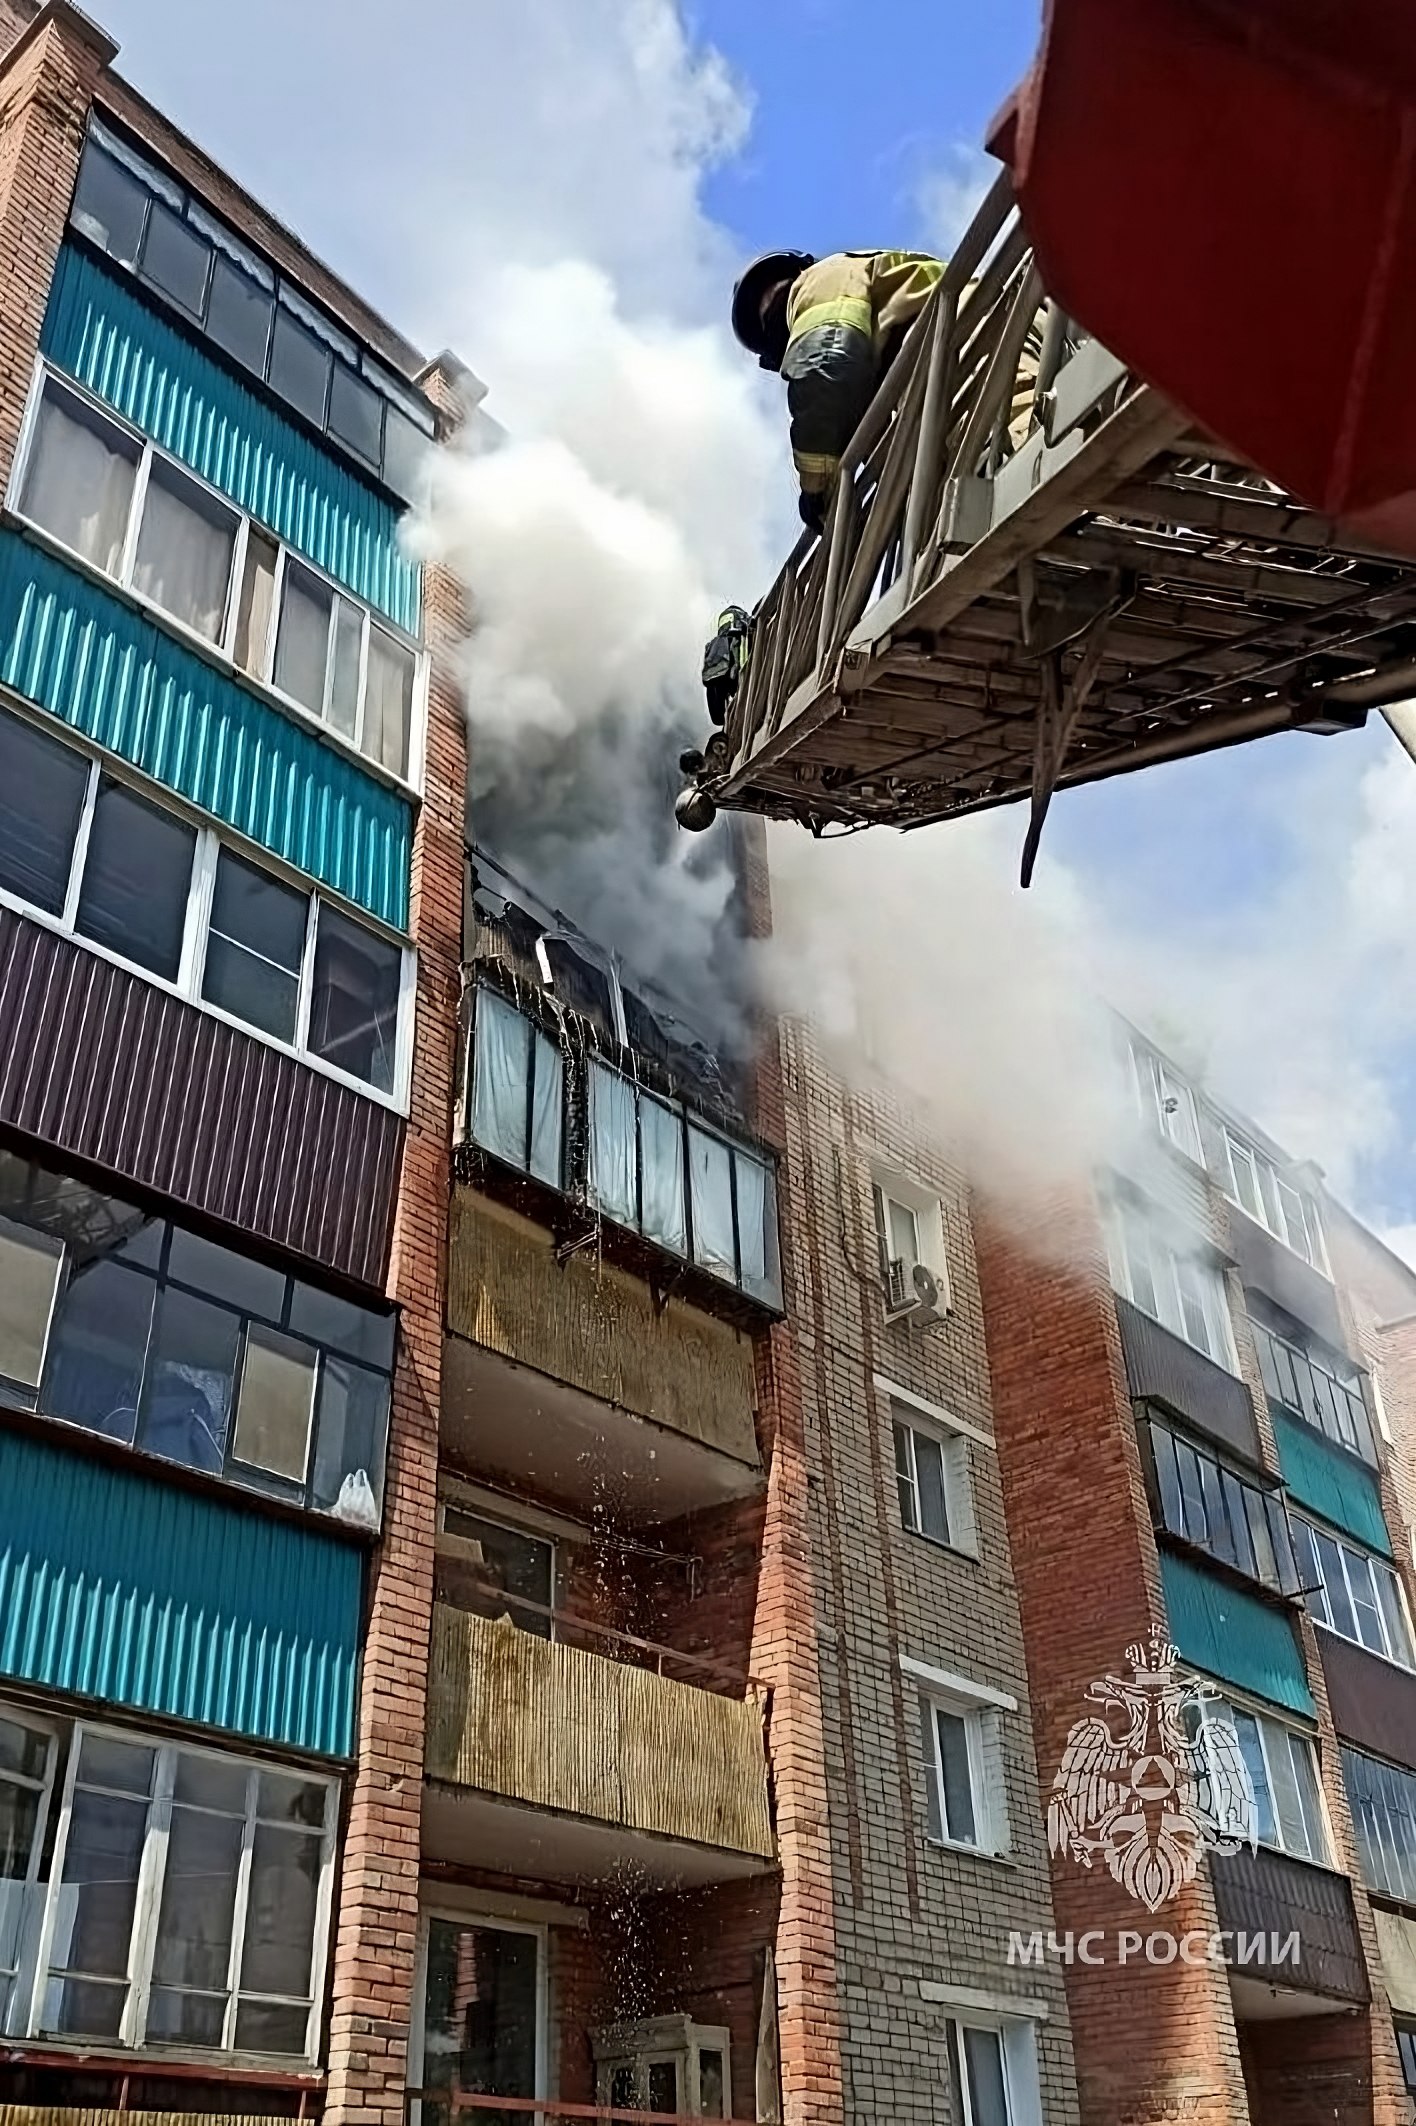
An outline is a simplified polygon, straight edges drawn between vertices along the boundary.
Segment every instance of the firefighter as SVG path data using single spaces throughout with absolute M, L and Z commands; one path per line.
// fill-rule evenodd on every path
M 807 253 L 778 251 L 762 255 L 749 266 L 733 291 L 732 324 L 736 337 L 768 369 L 786 378 L 793 455 L 801 489 L 800 514 L 807 527 L 820 531 L 834 489 L 840 459 L 911 325 L 944 272 L 944 262 L 924 254 L 900 251 L 843 252 L 818 261 Z

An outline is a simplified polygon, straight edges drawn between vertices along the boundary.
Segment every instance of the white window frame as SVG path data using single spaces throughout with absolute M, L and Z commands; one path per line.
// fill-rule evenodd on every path
M 152 1963 L 162 1900 L 176 1765 L 179 1754 L 201 1758 L 246 1772 L 246 1809 L 233 1912 L 222 2048 L 189 2048 L 193 2056 L 217 2063 L 254 2057 L 277 2059 L 296 2070 L 319 2065 L 339 1814 L 339 1782 L 325 1772 L 261 1760 L 77 1719 L 71 1730 L 60 1816 L 45 1891 L 26 2033 L 32 2040 L 44 2036 L 43 2016 L 79 1764 L 85 1736 L 155 1751 L 128 1954 L 128 1987 L 118 2044 L 138 2055 L 145 2049 Z M 254 2055 L 234 2051 L 234 2031 L 243 1996 L 240 1985 L 252 1851 L 258 1822 L 256 1812 L 259 1777 L 265 1771 L 323 1785 L 326 1801 L 316 1899 L 305 2051 L 297 2064 L 294 2055 Z M 94 2041 L 49 2032 L 47 2042 L 93 2051 Z M 184 2056 L 183 2046 L 162 2045 L 163 2055 Z
M 942 1761 L 935 1712 L 943 1710 L 964 1722 L 975 1833 L 973 1842 L 925 1831 L 928 1845 L 987 1858 L 999 1859 L 1010 1851 L 1010 1825 L 1007 1811 L 1005 1745 L 1002 1714 L 1017 1711 L 1017 1700 L 1008 1693 L 901 1654 L 900 1670 L 917 1686 L 921 1707 L 929 1710 L 934 1763 L 924 1767 L 926 1779 L 935 1778 L 940 1795 L 940 1825 L 947 1823 Z
M 1132 1079 L 1141 1118 L 1174 1148 L 1194 1164 L 1203 1168 L 1204 1158 L 1194 1091 L 1167 1060 L 1141 1043 L 1132 1040 L 1130 1048 Z
M 1108 1203 L 1105 1222 L 1111 1281 L 1114 1290 L 1163 1328 L 1238 1378 L 1240 1371 L 1227 1285 L 1222 1268 L 1199 1243 L 1188 1256 L 1175 1249 L 1158 1223 L 1140 1205 L 1118 1196 Z M 1218 1330 L 1221 1349 L 1218 1354 L 1195 1342 L 1186 1328 L 1181 1271 L 1192 1267 L 1209 1281 L 1209 1292 L 1214 1301 L 1213 1320 L 1202 1293 L 1201 1304 L 1208 1323 Z M 1137 1296 L 1131 1279 L 1128 1240 L 1143 1238 L 1151 1278 L 1158 1300 L 1163 1284 L 1174 1307 L 1174 1322 L 1166 1322 Z
M 891 1204 L 910 1213 L 914 1221 L 916 1240 L 916 1260 L 932 1274 L 939 1288 L 941 1309 L 947 1311 L 952 1304 L 950 1276 L 943 1221 L 943 1202 L 939 1192 L 885 1167 L 871 1166 L 872 1202 L 882 1257 L 882 1282 L 884 1286 L 887 1319 L 900 1318 L 912 1311 L 916 1303 L 912 1285 L 902 1304 L 892 1303 L 889 1280 L 889 1265 L 900 1258 L 892 1257 L 889 1214 Z M 911 1266 L 906 1264 L 906 1283 Z
M 42 1872 L 59 1752 L 59 1731 L 54 1723 L 8 1703 L 0 1703 L 0 1715 L 8 1722 L 44 1739 L 46 1746 L 44 1775 L 37 1781 L 8 1771 L 2 1775 L 5 1783 L 39 1794 L 35 1828 L 26 1876 L 22 1887 L 11 1995 L 7 2006 L 0 2016 L 0 2038 L 21 2035 L 13 2026 L 17 2018 L 22 2026 L 28 2022 L 29 2001 L 33 1998 L 45 1889 Z
M 93 581 L 127 601 L 223 672 L 320 737 L 381 781 L 417 797 L 421 792 L 425 765 L 430 661 L 425 646 L 286 541 L 120 414 L 92 391 L 41 356 L 36 362 L 5 499 L 5 513 L 26 527 L 27 535 Z M 140 448 L 118 573 L 111 576 L 25 513 L 22 496 L 39 427 L 39 411 L 47 378 Z M 163 462 L 233 519 L 235 537 L 220 640 L 213 641 L 133 586 L 132 577 L 147 488 L 154 460 Z M 355 738 L 351 740 L 316 712 L 275 686 L 273 676 L 287 557 L 362 614 L 359 699 Z M 370 629 L 380 629 L 414 658 L 406 773 L 400 776 L 359 747 L 365 712 Z M 269 625 L 258 668 L 252 671 L 236 661 L 235 646 L 248 545 L 253 528 L 277 548 Z M 332 678 L 327 656 L 325 701 Z
M 970 2007 L 951 2010 L 945 2042 L 953 2051 L 953 2065 L 965 2111 L 960 2126 L 977 2126 L 963 2034 L 966 2029 L 998 2038 L 1008 2126 L 1043 2126 L 1036 2030 L 1037 2018 L 986 2012 Z
M 1214 1724 L 1228 1724 L 1238 1739 L 1232 1716 L 1239 1713 L 1252 1720 L 1257 1734 L 1270 1800 L 1274 1836 L 1268 1839 L 1256 1836 L 1258 1844 L 1316 1866 L 1332 1869 L 1334 1846 L 1316 1734 L 1281 1718 L 1270 1709 L 1235 1696 L 1202 1697 L 1198 1700 L 1202 1735 Z M 1319 1852 L 1300 1852 L 1286 1844 L 1277 1803 L 1278 1788 L 1274 1778 L 1272 1753 L 1275 1734 L 1283 1736 L 1284 1746 L 1291 1751 L 1295 1742 L 1307 1750 L 1317 1803 Z M 1295 1775 L 1293 1781 L 1301 1809 L 1304 1797 Z
M 52 727 L 6 702 L 0 710 L 86 761 L 88 778 L 72 849 L 64 904 L 57 915 L 0 886 L 0 904 L 212 1017 L 397 1112 L 407 1114 L 409 1104 L 417 959 L 406 938 L 309 880 L 278 866 L 268 852 L 238 843 L 171 798 L 171 793 L 140 778 L 116 757 L 100 756 L 63 726 Z M 78 930 L 77 918 L 94 812 L 102 780 L 118 784 L 160 812 L 196 829 L 177 979 L 170 980 Z M 307 897 L 309 908 L 299 981 L 295 1038 L 288 1042 L 239 1017 L 201 995 L 217 866 L 222 850 Z M 401 954 L 392 1088 L 387 1092 L 311 1051 L 308 1046 L 319 910 L 326 906 Z
M 902 1399 L 897 1391 L 887 1391 L 887 1407 L 891 1425 L 891 1445 L 898 1486 L 902 1481 L 894 1451 L 897 1427 L 908 1435 L 909 1482 L 915 1499 L 915 1526 L 909 1525 L 901 1512 L 902 1532 L 941 1549 L 976 1559 L 979 1551 L 968 1436 L 950 1425 L 943 1414 L 927 1414 Z M 922 1438 L 936 1442 L 941 1448 L 944 1496 L 949 1532 L 945 1539 L 925 1531 L 919 1513 L 920 1490 L 917 1467 L 917 1441 Z
M 1226 1123 L 1224 1131 L 1227 1174 L 1222 1180 L 1227 1196 L 1244 1215 L 1254 1220 L 1320 1275 L 1332 1279 L 1319 1207 L 1311 1192 L 1280 1172 L 1272 1160 Z M 1252 1211 L 1241 1199 L 1236 1159 L 1248 1167 L 1259 1211 Z M 1295 1242 L 1284 1197 L 1285 1190 L 1298 1202 L 1302 1226 L 1300 1242 Z
M 1322 1573 L 1321 1556 L 1314 1542 L 1313 1555 L 1320 1586 L 1307 1597 L 1316 1622 L 1341 1639 L 1407 1673 L 1416 1672 L 1416 1664 L 1391 1650 L 1391 1638 L 1386 1611 L 1376 1588 L 1375 1574 L 1380 1570 L 1389 1576 L 1405 1628 L 1408 1646 L 1416 1650 L 1410 1611 L 1401 1577 L 1393 1562 L 1330 1527 L 1319 1525 L 1299 1512 L 1291 1516 L 1314 1536 L 1322 1536 L 1333 1544 L 1340 1558 L 1347 1605 L 1355 1624 L 1357 1609 L 1353 1591 L 1353 1559 L 1360 1560 L 1368 1571 L 1375 1609 L 1382 1637 L 1382 1649 L 1370 1647 L 1363 1639 L 1344 1632 L 1333 1620 L 1332 1605 Z M 1321 1596 L 1321 1611 L 1316 1607 L 1315 1596 Z
M 508 1916 L 495 1899 L 483 1904 L 471 1901 L 471 1892 L 467 1903 L 443 1895 L 435 1901 L 420 1901 L 415 1956 L 413 2012 L 409 2032 L 408 2086 L 422 2087 L 426 2061 L 426 1998 L 430 1929 L 434 1921 L 531 1937 L 537 1942 L 537 1998 L 535 2043 L 534 2098 L 543 2099 L 548 2095 L 549 2025 L 549 1921 Z M 425 2113 L 420 2100 L 410 2105 L 409 2126 L 420 2126 Z

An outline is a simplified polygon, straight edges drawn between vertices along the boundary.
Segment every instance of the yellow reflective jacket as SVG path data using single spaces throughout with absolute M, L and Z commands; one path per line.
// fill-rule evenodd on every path
M 793 285 L 788 305 L 788 346 L 781 370 L 787 383 L 793 454 L 803 495 L 826 495 L 833 488 L 841 456 L 869 405 L 884 365 L 944 272 L 943 260 L 902 250 L 835 253 L 808 268 Z

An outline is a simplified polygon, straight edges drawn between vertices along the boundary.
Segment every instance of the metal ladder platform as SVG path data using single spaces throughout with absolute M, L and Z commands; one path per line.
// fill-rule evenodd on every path
M 884 823 L 907 829 L 1028 797 L 1032 802 L 1025 879 L 1053 791 L 1285 730 L 1360 728 L 1368 711 L 1416 695 L 1416 561 L 1359 542 L 1197 433 L 1182 413 L 1049 304 L 1004 174 L 977 215 L 849 448 L 824 536 L 805 535 L 755 613 L 751 661 L 697 780 L 719 806 L 798 821 L 819 832 Z M 1287 347 L 1276 328 L 1273 362 L 1302 359 L 1301 327 Z

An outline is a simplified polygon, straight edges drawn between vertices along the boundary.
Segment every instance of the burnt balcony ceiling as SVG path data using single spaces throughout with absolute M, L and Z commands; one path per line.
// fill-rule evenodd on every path
M 1285 730 L 1360 728 L 1368 709 L 1405 700 L 1416 682 L 1416 567 L 1301 506 L 1191 427 L 1184 415 L 1048 304 L 1004 177 L 958 248 L 940 293 L 915 329 L 850 447 L 826 535 L 802 540 L 758 608 L 749 669 L 696 781 L 721 806 L 795 820 L 818 831 L 885 823 L 907 828 L 1031 797 L 1026 874 L 1053 790 Z

